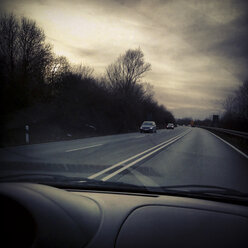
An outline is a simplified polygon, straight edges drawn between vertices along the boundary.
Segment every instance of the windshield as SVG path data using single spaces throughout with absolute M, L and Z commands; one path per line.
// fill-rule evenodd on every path
M 118 191 L 144 191 L 152 193 L 166 192 L 203 195 L 213 191 L 223 197 L 245 197 L 248 192 L 248 40 L 247 20 L 248 6 L 247 1 L 198 1 L 191 0 L 159 1 L 75 0 L 69 1 L 49 0 L 45 1 L 13 0 L 0 2 L 0 51 L 1 113 L 0 182 L 34 182 L 70 188 L 106 188 Z
M 142 126 L 143 125 L 150 126 L 154 125 L 154 123 L 150 122 L 143 122 Z

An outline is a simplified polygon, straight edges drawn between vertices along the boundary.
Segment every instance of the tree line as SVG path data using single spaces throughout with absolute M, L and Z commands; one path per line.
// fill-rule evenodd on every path
M 94 68 L 83 65 L 72 65 L 66 57 L 54 54 L 51 45 L 47 43 L 44 31 L 32 20 L 25 17 L 19 18 L 12 14 L 3 14 L 0 18 L 0 65 L 1 99 L 1 117 L 3 127 L 17 113 L 40 104 L 46 107 L 49 114 L 53 109 L 53 114 L 44 117 L 44 125 L 49 122 L 55 122 L 62 128 L 79 131 L 87 127 L 100 133 L 118 133 L 136 130 L 144 120 L 154 120 L 159 125 L 164 125 L 168 122 L 175 122 L 174 116 L 163 105 L 159 105 L 154 98 L 153 88 L 150 84 L 143 81 L 144 74 L 151 70 L 151 65 L 145 61 L 144 54 L 140 48 L 128 50 L 122 54 L 111 64 L 106 69 L 106 73 L 100 77 L 94 75 Z
M 226 97 L 222 103 L 224 110 L 223 114 L 220 117 L 218 123 L 213 123 L 213 121 L 212 117 L 207 118 L 203 120 L 196 120 L 193 122 L 197 125 L 202 126 L 216 126 L 216 125 L 221 128 L 231 129 L 235 130 L 244 131 L 248 131 L 248 80 L 244 80 L 242 84 L 231 94 Z
M 228 96 L 225 100 L 223 104 L 225 111 L 221 119 L 221 125 L 225 128 L 234 129 L 244 131 L 248 131 L 248 80 L 245 80 L 234 93 Z

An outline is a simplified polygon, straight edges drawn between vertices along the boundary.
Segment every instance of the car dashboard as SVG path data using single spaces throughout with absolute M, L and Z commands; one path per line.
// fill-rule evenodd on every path
M 61 189 L 41 184 L 23 183 L 0 183 L 1 208 L 2 242 L 1 247 L 5 243 L 4 247 L 79 247 L 114 247 L 118 248 L 127 247 L 169 247 L 248 247 L 248 207 L 240 205 L 186 197 L 173 196 L 154 194 L 141 194 L 120 192 Z

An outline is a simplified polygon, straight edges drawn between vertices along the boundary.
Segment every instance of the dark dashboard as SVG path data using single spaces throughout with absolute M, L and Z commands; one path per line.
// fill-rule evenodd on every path
M 66 190 L 39 184 L 25 183 L 0 183 L 1 212 L 1 224 L 3 232 L 1 232 L 1 247 L 5 243 L 4 247 L 114 247 L 192 247 L 248 247 L 248 206 L 185 197 L 161 195 L 157 194 L 144 194 L 74 190 L 70 189 Z

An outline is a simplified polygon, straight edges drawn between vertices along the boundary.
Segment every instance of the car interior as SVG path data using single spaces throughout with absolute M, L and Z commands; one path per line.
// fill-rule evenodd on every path
M 153 194 L 91 190 L 61 189 L 41 184 L 23 183 L 0 183 L 0 190 L 1 205 L 2 243 L 6 247 L 97 247 L 210 247 L 247 247 L 248 241 L 248 210 L 247 206 L 224 202 L 186 197 L 165 195 L 152 193 Z

